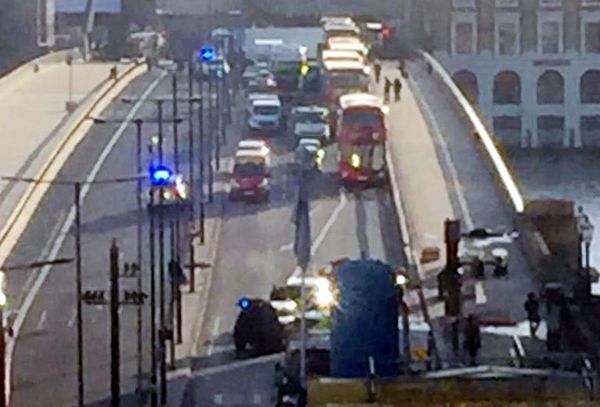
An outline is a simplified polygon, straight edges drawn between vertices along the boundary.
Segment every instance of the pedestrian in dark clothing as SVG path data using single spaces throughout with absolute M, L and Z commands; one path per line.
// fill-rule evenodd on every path
M 460 346 L 460 321 L 457 317 L 452 321 L 451 326 L 451 339 L 453 351 L 456 356 L 460 355 L 459 354 Z
M 464 347 L 467 353 L 469 360 L 469 366 L 476 366 L 476 360 L 477 354 L 481 346 L 481 341 L 479 324 L 473 315 L 469 314 L 467 318 L 467 322 L 465 327 L 464 336 Z
M 539 302 L 534 292 L 530 292 L 527 297 L 527 299 L 524 304 L 524 308 L 527 313 L 527 317 L 529 322 L 531 335 L 532 337 L 536 337 L 536 333 L 540 323 L 541 319 L 539 312 Z
M 394 88 L 395 98 L 396 102 L 400 101 L 401 92 L 402 88 L 402 84 L 399 78 L 395 78 L 397 79 L 394 79 Z
M 392 86 L 392 82 L 386 77 L 385 79 L 384 90 L 384 97 L 385 101 L 389 101 L 391 86 Z
M 379 63 L 375 63 L 374 66 L 375 77 L 376 83 L 379 83 L 380 79 L 381 69 L 382 69 L 380 64 Z

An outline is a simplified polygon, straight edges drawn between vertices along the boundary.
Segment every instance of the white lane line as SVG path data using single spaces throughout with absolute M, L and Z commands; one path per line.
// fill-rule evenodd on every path
M 280 246 L 279 251 L 282 252 L 290 251 L 293 249 L 294 243 L 295 242 L 290 242 L 290 243 Z M 321 207 L 321 206 L 317 204 L 310 210 L 309 215 L 309 216 L 313 216 Z
M 475 303 L 478 304 L 482 304 L 487 302 L 487 296 L 486 296 L 483 284 L 481 281 L 477 281 L 475 285 Z
M 60 230 L 60 228 L 65 219 L 66 215 L 65 211 L 59 211 L 58 222 L 54 226 L 50 233 L 49 238 L 40 255 L 37 259 L 37 261 L 44 261 L 52 247 L 52 244 L 56 238 Z M 28 292 L 38 274 L 37 270 L 32 270 L 29 274 L 21 290 L 21 296 Z M 19 309 L 12 311 L 16 313 Z
M 461 214 L 467 228 L 471 230 L 475 227 L 470 213 L 465 195 L 457 173 L 456 167 L 449 151 L 448 145 L 441 132 L 434 115 L 430 107 L 423 97 L 422 98 L 423 93 L 416 81 L 411 81 L 419 94 L 418 97 L 422 102 L 420 105 L 424 108 L 425 112 L 429 119 L 434 135 L 441 146 L 442 152 L 451 176 L 453 186 L 458 198 Z
M 6 365 L 7 372 L 6 377 L 7 400 L 10 400 L 11 379 L 12 365 L 16 341 L 35 298 L 49 274 L 52 266 L 44 266 L 37 276 L 36 280 L 25 298 L 23 303 L 17 312 L 17 316 L 13 325 L 13 338 L 7 342 Z M 144 102 L 167 74 L 166 72 L 162 72 L 160 76 L 153 82 L 149 86 L 132 108 L 126 118 L 113 135 L 109 142 L 105 147 L 86 179 L 86 183 L 81 190 L 81 201 L 83 202 L 89 191 L 91 186 L 89 183 L 95 179 L 104 163 L 125 131 L 129 124 L 142 106 Z M 67 237 L 74 222 L 75 214 L 75 208 L 71 207 L 67 217 L 56 239 L 48 256 L 49 261 L 56 259 Z
M 211 341 L 208 347 L 207 351 L 207 355 L 210 356 L 212 353 L 214 349 L 213 345 L 216 338 L 217 337 L 220 326 L 220 318 L 221 317 L 217 316 L 214 321 L 213 328 L 211 334 Z
M 222 405 L 223 403 L 223 398 L 224 398 L 222 393 L 218 393 L 220 394 L 215 394 L 213 397 L 213 402 L 218 405 Z
M 40 316 L 40 318 L 38 322 L 36 327 L 36 331 L 40 331 L 44 328 L 47 318 L 47 310 L 43 310 Z
M 67 322 L 67 326 L 70 328 L 74 326 L 76 319 L 76 310 L 74 307 L 71 313 L 71 316 Z
M 348 201 L 344 192 L 340 192 L 340 200 L 337 206 L 336 206 L 317 236 L 313 241 L 311 245 L 311 257 L 315 255 L 316 252 L 324 240 L 327 234 L 339 216 L 339 215 L 346 205 Z M 292 278 L 298 278 L 301 273 L 300 267 L 296 267 L 291 277 Z

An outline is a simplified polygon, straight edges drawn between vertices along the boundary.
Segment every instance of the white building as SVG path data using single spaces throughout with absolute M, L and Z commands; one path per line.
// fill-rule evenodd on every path
M 537 147 L 555 146 L 574 147 L 600 146 L 600 0 L 420 0 L 413 3 L 413 7 L 422 7 L 423 30 L 434 54 L 444 65 L 472 100 L 477 102 L 480 110 L 501 141 L 508 146 Z M 423 12 L 435 6 L 436 13 Z

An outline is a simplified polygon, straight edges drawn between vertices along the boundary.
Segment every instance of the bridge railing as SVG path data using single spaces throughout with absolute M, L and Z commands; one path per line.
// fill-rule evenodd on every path
M 484 147 L 487 155 L 499 179 L 507 193 L 514 210 L 519 213 L 524 210 L 525 202 L 524 198 L 510 169 L 500 150 L 496 144 L 495 139 L 476 110 L 454 82 L 440 62 L 427 52 L 421 52 L 421 54 L 427 64 L 431 65 L 431 71 L 435 73 L 441 81 L 448 89 L 465 115 L 471 126 Z

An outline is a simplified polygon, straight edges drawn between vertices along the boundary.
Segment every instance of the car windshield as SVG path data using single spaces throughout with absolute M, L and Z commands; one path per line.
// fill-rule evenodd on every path
M 280 110 L 279 107 L 275 106 L 254 106 L 253 111 L 254 114 L 259 115 L 275 115 L 279 114 Z
M 266 171 L 266 166 L 261 163 L 248 162 L 243 163 L 237 163 L 234 167 L 234 174 L 241 176 L 261 176 L 265 175 Z
M 343 117 L 343 121 L 344 125 L 357 126 L 382 127 L 382 118 L 379 114 L 371 112 L 363 111 L 357 110 L 359 111 L 350 111 L 344 112 Z
M 328 77 L 328 82 L 330 86 L 338 88 L 359 88 L 364 86 L 367 81 L 363 74 L 358 73 L 354 72 L 338 72 L 334 73 L 330 73 Z

